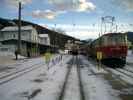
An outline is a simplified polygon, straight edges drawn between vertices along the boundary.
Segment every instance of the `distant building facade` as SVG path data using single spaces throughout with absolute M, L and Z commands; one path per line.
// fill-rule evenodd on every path
M 37 31 L 34 27 L 30 26 L 22 26 L 21 29 L 21 49 L 22 47 L 21 51 L 23 55 L 27 55 L 27 52 L 30 51 L 31 53 L 31 55 L 33 55 L 38 52 L 39 52 L 39 46 L 38 46 L 39 44 L 44 45 L 50 45 L 50 40 L 48 34 L 40 34 L 39 36 Z M 0 41 L 4 48 L 6 45 L 6 48 L 9 48 L 9 51 L 14 52 L 16 49 L 17 51 L 18 35 L 18 27 L 16 26 L 9 26 L 11 27 L 6 27 L 1 30 L 0 33 Z
M 39 43 L 41 44 L 50 45 L 50 39 L 48 35 L 49 34 L 39 34 L 38 38 L 39 36 Z

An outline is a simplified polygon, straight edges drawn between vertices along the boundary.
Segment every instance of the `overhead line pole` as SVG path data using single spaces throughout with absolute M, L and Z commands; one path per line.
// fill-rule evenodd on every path
M 56 30 L 56 24 L 54 24 L 55 28 L 54 41 L 54 53 L 56 53 L 56 33 L 57 35 Z
M 19 9 L 18 14 L 19 12 L 18 17 L 19 21 L 18 22 L 18 53 L 21 54 L 21 1 L 19 1 Z

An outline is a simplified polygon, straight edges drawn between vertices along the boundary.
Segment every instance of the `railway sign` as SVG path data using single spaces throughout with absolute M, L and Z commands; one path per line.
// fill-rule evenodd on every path
M 97 54 L 97 59 L 100 60 L 102 59 L 102 52 L 98 51 Z
M 98 71 L 100 69 L 101 65 L 102 53 L 103 52 L 97 51 L 97 55 L 98 63 Z

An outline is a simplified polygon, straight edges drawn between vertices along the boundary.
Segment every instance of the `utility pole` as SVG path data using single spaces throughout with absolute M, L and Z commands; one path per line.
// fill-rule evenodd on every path
M 54 53 L 56 53 L 56 33 L 57 35 L 56 30 L 56 24 L 54 24 L 55 28 L 54 41 Z
M 18 53 L 21 54 L 21 1 L 19 0 L 19 4 L 18 17 L 19 20 L 18 25 Z
M 116 25 L 116 32 L 117 34 L 118 26 L 118 25 Z
M 113 27 L 115 23 L 114 24 L 115 20 L 115 17 L 109 16 L 104 16 L 106 17 L 102 17 L 101 20 L 102 20 L 101 25 L 101 34 L 102 32 L 102 28 L 104 23 L 104 33 L 109 32 L 113 33 L 111 32 L 113 32 Z M 110 30 L 107 28 L 110 27 Z M 110 26 L 109 27 L 109 25 L 110 25 Z
M 103 28 L 102 30 L 104 19 L 104 17 L 101 17 L 101 31 L 99 35 L 99 38 L 103 33 Z

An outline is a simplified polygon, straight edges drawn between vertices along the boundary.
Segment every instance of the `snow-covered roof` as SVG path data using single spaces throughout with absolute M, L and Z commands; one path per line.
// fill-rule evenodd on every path
M 18 26 L 9 26 L 4 28 L 0 31 L 18 31 Z M 31 26 L 21 26 L 21 30 L 32 30 L 34 28 Z
M 44 37 L 48 37 L 48 34 L 39 34 L 39 37 L 43 38 Z

